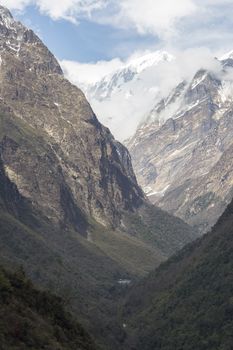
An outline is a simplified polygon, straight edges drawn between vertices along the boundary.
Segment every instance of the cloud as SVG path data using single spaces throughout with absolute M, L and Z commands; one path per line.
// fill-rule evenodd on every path
M 195 3 L 191 0 L 181 0 L 177 1 L 171 0 L 131 0 L 119 0 L 118 5 L 118 11 L 114 14 L 106 19 L 109 23 L 113 23 L 115 26 L 130 27 L 134 27 L 140 34 L 152 34 L 161 37 L 167 36 L 170 37 L 175 32 L 175 25 L 178 20 L 195 13 L 197 9 Z
M 89 100 L 100 121 L 110 129 L 117 138 L 122 141 L 132 135 L 141 121 L 148 116 L 149 112 L 160 99 L 167 96 L 178 84 L 184 80 L 190 81 L 199 69 L 206 69 L 216 74 L 220 74 L 221 68 L 219 61 L 215 59 L 212 51 L 207 48 L 201 48 L 182 50 L 171 50 L 176 59 L 169 62 L 162 62 L 141 72 L 137 78 L 124 84 L 118 89 L 114 90 L 114 93 L 108 99 L 100 100 L 92 96 L 92 94 L 88 94 Z M 119 58 L 109 61 L 101 61 L 94 64 L 84 64 L 76 62 L 62 61 L 62 66 L 67 78 L 80 87 L 85 89 L 88 84 L 97 82 L 106 75 L 114 72 L 120 68 L 130 64 L 136 58 L 148 53 L 148 51 L 144 52 L 140 51 L 134 53 L 128 60 L 123 61 Z
M 22 10 L 31 3 L 31 0 L 2 0 L 1 3 L 2 6 L 5 6 L 12 10 Z
M 48 15 L 54 20 L 64 19 L 77 24 L 84 19 L 103 25 L 114 27 L 129 33 L 136 33 L 140 36 L 153 36 L 160 40 L 160 46 L 171 44 L 175 47 L 185 48 L 197 46 L 206 46 L 217 49 L 221 46 L 224 51 L 230 49 L 229 43 L 233 41 L 233 19 L 231 15 L 233 11 L 233 0 L 227 0 L 136 0 L 63 0 L 59 2 L 56 0 L 2 0 L 1 3 L 11 9 L 22 10 L 29 5 L 33 5 L 37 7 L 41 13 Z
M 129 91 L 133 86 L 128 87 L 127 91 L 123 91 L 105 104 L 95 101 L 93 105 L 100 119 L 105 123 L 111 125 L 114 132 L 121 140 L 131 130 L 135 129 L 145 112 L 150 106 L 151 100 L 154 104 L 155 97 L 147 91 L 164 96 L 183 79 L 190 80 L 197 70 L 201 68 L 212 70 L 216 73 L 219 69 L 219 64 L 213 56 L 220 56 L 233 48 L 233 0 L 110 0 L 61 0 L 58 4 L 57 0 L 2 0 L 1 3 L 11 9 L 22 10 L 29 5 L 35 5 L 40 12 L 49 16 L 54 20 L 64 19 L 77 24 L 84 19 L 94 22 L 100 25 L 108 25 L 103 32 L 114 27 L 114 39 L 118 38 L 105 57 L 119 56 L 109 61 L 102 61 L 90 63 L 83 63 L 66 60 L 60 62 L 67 78 L 82 88 L 87 84 L 92 84 L 124 65 L 128 61 L 123 61 L 122 57 L 139 47 L 140 43 L 139 39 L 145 41 L 149 37 L 149 50 L 153 47 L 162 48 L 175 55 L 176 60 L 167 64 L 162 64 L 145 73 L 142 77 L 145 85 L 144 94 L 141 93 L 141 86 L 134 90 L 134 99 L 130 97 Z M 132 36 L 137 38 L 131 47 L 128 40 Z M 126 131 L 125 125 L 126 121 L 129 126 Z M 135 56 L 140 54 L 136 51 Z M 124 42 L 120 39 L 124 37 Z M 115 29 L 119 29 L 118 33 Z
M 36 3 L 42 13 L 48 14 L 51 18 L 55 19 L 62 19 L 60 18 L 71 20 L 69 21 L 75 22 L 81 17 L 91 17 L 92 12 L 99 10 L 104 8 L 105 2 L 104 0 L 63 0 L 58 3 L 57 0 L 36 0 Z
M 13 10 L 22 10 L 29 5 L 35 5 L 40 11 L 40 12 L 49 16 L 55 20 L 61 19 L 65 19 L 75 23 L 77 23 L 79 19 L 83 17 L 90 18 L 93 11 L 97 11 L 103 9 L 106 3 L 106 0 L 63 0 L 58 2 L 57 0 L 2 0 L 1 4 Z
M 233 10 L 233 0 L 227 0 L 142 0 L 63 0 L 59 2 L 56 0 L 2 0 L 1 3 L 11 9 L 23 10 L 27 5 L 33 5 L 37 7 L 41 13 L 48 15 L 54 20 L 63 19 L 76 23 L 83 19 L 129 31 L 135 30 L 139 35 L 153 35 L 161 40 L 161 45 L 173 44 L 173 46 L 188 47 L 207 45 L 210 47 L 219 46 L 222 40 L 225 49 L 232 37 L 229 33 L 232 32 L 233 20 L 231 15 Z M 218 33 L 228 34 L 226 38 Z
M 65 60 L 60 61 L 63 70 L 67 78 L 73 83 L 81 87 L 83 84 L 93 84 L 101 79 L 108 74 L 112 73 L 114 71 L 119 68 L 123 66 L 123 62 L 120 58 L 116 58 L 109 61 L 99 61 L 95 63 L 82 63 L 73 61 Z

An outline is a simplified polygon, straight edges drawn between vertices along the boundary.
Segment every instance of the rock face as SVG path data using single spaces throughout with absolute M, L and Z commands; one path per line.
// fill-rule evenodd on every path
M 50 218 L 57 222 L 67 216 L 60 198 L 72 197 L 81 210 L 103 224 L 119 225 L 121 209 L 132 210 L 140 205 L 143 200 L 143 194 L 137 183 L 132 169 L 129 155 L 126 149 L 115 141 L 109 131 L 99 123 L 81 91 L 64 79 L 60 66 L 54 57 L 35 34 L 14 21 L 6 9 L 1 8 L 0 17 L 0 53 L 1 57 L 0 78 L 1 113 L 9 113 L 22 120 L 37 133 L 48 140 L 47 150 L 36 159 L 31 159 L 28 150 L 14 144 L 9 140 L 4 140 L 2 146 L 2 156 L 9 178 L 15 182 L 21 194 L 30 199 Z
M 231 154 L 233 129 L 232 123 L 233 113 L 233 102 L 232 98 L 233 86 L 229 77 L 233 60 L 229 58 L 221 61 L 223 69 L 219 75 L 203 70 L 198 71 L 191 82 L 183 82 L 166 98 L 159 103 L 151 112 L 146 122 L 141 125 L 134 136 L 127 144 L 131 153 L 134 167 L 139 182 L 152 202 L 171 213 L 181 218 L 190 224 L 197 227 L 201 232 L 205 232 L 211 228 L 231 200 L 233 179 Z
M 109 130 L 100 124 L 82 92 L 75 86 L 65 79 L 58 62 L 35 34 L 14 20 L 7 9 L 0 7 L 0 187 L 0 260 L 6 265 L 22 265 L 27 273 L 36 284 L 50 289 L 70 302 L 70 307 L 74 313 L 79 314 L 81 320 L 105 349 L 119 349 L 119 339 L 123 334 L 122 325 L 112 318 L 116 311 L 114 304 L 122 287 L 118 281 L 133 280 L 148 272 L 197 236 L 195 232 L 181 220 L 166 213 L 150 204 L 136 181 L 127 149 L 113 138 Z M 111 339 L 109 328 L 115 331 L 116 337 Z
M 124 215 L 135 212 L 146 203 L 144 195 L 141 189 L 138 185 L 133 171 L 129 154 L 126 148 L 115 140 L 108 129 L 100 124 L 82 92 L 65 79 L 57 61 L 36 35 L 21 24 L 15 21 L 7 9 L 0 7 L 0 54 L 1 58 L 0 75 L 0 106 L 2 129 L 1 156 L 5 171 L 10 180 L 16 185 L 18 190 L 21 195 L 31 201 L 32 205 L 55 224 L 59 226 L 72 224 L 73 228 L 87 236 L 87 227 L 89 219 L 93 220 L 106 227 L 118 228 L 122 227 L 127 230 L 124 223 Z M 187 234 L 177 232 L 178 248 L 183 237 L 185 243 L 191 239 L 192 234 Z M 20 135 L 19 128 L 23 130 Z M 13 125 L 16 120 L 18 125 Z

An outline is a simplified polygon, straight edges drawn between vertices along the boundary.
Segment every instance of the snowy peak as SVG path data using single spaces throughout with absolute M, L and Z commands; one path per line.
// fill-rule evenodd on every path
M 229 59 L 233 59 L 233 50 L 230 51 L 219 58 L 220 61 L 228 60 Z
M 138 125 L 144 115 L 148 115 L 149 111 L 153 108 L 155 101 L 159 100 L 160 89 L 156 78 L 160 65 L 167 64 L 176 59 L 174 56 L 165 51 L 157 51 L 147 53 L 139 57 L 134 57 L 126 62 L 122 66 L 93 85 L 87 86 L 85 90 L 87 96 L 97 115 L 103 124 L 110 128 L 116 138 L 122 141 L 128 138 L 135 132 Z M 127 119 L 128 128 L 123 127 Z
M 21 44 L 24 39 L 24 33 L 26 32 L 26 28 L 19 22 L 15 21 L 11 14 L 9 10 L 2 6 L 0 6 L 0 49 L 2 52 L 9 51 L 18 55 L 21 47 Z
M 132 81 L 139 77 L 141 73 L 152 67 L 156 66 L 163 62 L 169 62 L 175 59 L 174 56 L 165 51 L 155 51 L 144 55 L 139 57 L 133 58 L 116 70 L 103 78 L 98 82 L 91 86 L 87 87 L 87 94 L 90 99 L 102 100 L 109 97 L 118 90 L 122 88 L 126 84 L 128 84 Z
M 43 72 L 63 74 L 63 73 L 56 59 L 49 51 L 39 38 L 32 30 L 28 29 L 22 24 L 14 19 L 11 14 L 9 10 L 4 7 L 0 6 L 0 54 L 2 66 L 5 64 L 8 64 L 8 60 L 11 59 L 17 60 L 21 58 L 24 62 L 29 72 L 36 71 L 39 75 L 39 72 Z
M 162 62 L 169 62 L 176 58 L 175 57 L 167 52 L 165 51 L 157 51 L 155 52 L 149 53 L 140 57 L 131 60 L 131 61 L 125 66 L 135 70 L 138 73 L 140 73 L 149 67 L 157 65 Z
M 14 23 L 14 20 L 12 15 L 8 9 L 0 5 L 0 25 L 2 25 L 8 28 L 11 28 L 13 23 Z
M 233 61 L 233 51 L 231 59 L 231 53 L 224 56 L 218 71 L 200 69 L 192 78 L 180 84 L 169 94 L 161 99 L 150 112 L 144 122 L 140 124 L 134 136 L 127 142 L 133 161 L 134 167 L 139 183 L 147 194 L 151 201 L 173 214 L 183 219 L 191 225 L 196 225 L 202 232 L 206 232 L 214 223 L 225 207 L 229 198 L 228 193 L 232 193 L 233 175 L 232 167 L 233 131 L 232 117 L 233 103 L 233 81 L 232 76 L 233 70 L 227 61 Z

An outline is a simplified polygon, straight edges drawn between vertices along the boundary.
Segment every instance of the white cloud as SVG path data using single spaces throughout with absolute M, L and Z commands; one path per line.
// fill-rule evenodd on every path
M 216 73 L 219 69 L 219 63 L 213 58 L 233 49 L 233 21 L 232 17 L 233 7 L 233 0 L 60 0 L 60 3 L 56 0 L 2 0 L 0 3 L 12 9 L 22 10 L 29 5 L 35 5 L 43 13 L 55 20 L 64 19 L 77 23 L 83 18 L 101 24 L 105 24 L 123 29 L 127 32 L 142 35 L 150 35 L 160 38 L 159 45 L 176 56 L 176 60 L 167 64 L 163 64 L 143 76 L 145 87 L 145 95 L 141 94 L 140 86 L 135 91 L 135 98 L 133 102 L 129 91 L 124 92 L 105 104 L 96 102 L 94 106 L 99 117 L 113 125 L 115 134 L 122 139 L 131 130 L 135 129 L 151 99 L 147 91 L 160 91 L 160 95 L 165 95 L 177 84 L 184 79 L 189 80 L 199 68 L 211 69 Z M 121 67 L 124 63 L 120 57 L 109 61 L 100 61 L 96 63 L 82 63 L 65 60 L 61 64 L 66 76 L 75 84 L 82 88 L 87 84 L 92 84 L 98 81 L 106 75 Z M 119 40 L 116 45 L 120 47 L 118 51 L 121 55 L 127 45 L 121 39 L 119 34 Z M 131 127 L 125 128 L 125 121 Z M 117 53 L 116 47 L 112 50 Z
M 96 63 L 82 63 L 73 61 L 65 60 L 60 61 L 63 70 L 67 78 L 74 84 L 82 86 L 82 84 L 92 84 L 98 81 L 106 75 L 109 74 L 122 66 L 123 64 L 122 60 L 118 58 L 108 61 L 100 61 Z
M 28 5 L 35 5 L 42 13 L 46 14 L 55 20 L 60 19 L 65 19 L 77 23 L 83 18 L 102 24 L 106 24 L 127 30 L 135 29 L 139 35 L 145 35 L 150 34 L 159 38 L 166 44 L 170 43 L 185 47 L 185 48 L 196 45 L 204 45 L 207 41 L 210 46 L 216 46 L 222 40 L 224 42 L 228 41 L 224 37 L 220 38 L 218 33 L 230 33 L 229 26 L 232 21 L 231 15 L 233 10 L 233 0 L 120 0 L 60 0 L 59 2 L 56 0 L 2 0 L 1 3 L 11 9 L 16 9 L 21 10 Z
M 1 0 L 1 5 L 4 6 L 8 7 L 10 9 L 18 10 L 22 10 L 31 3 L 31 0 Z
M 36 0 L 36 3 L 42 13 L 46 13 L 54 19 L 58 19 L 62 18 L 70 20 L 74 22 L 81 16 L 90 17 L 92 12 L 103 8 L 106 0 L 63 0 L 58 3 L 57 0 Z
M 115 90 L 113 94 L 104 100 L 100 100 L 89 94 L 88 96 L 93 108 L 101 122 L 110 128 L 114 135 L 121 141 L 132 135 L 143 118 L 148 116 L 149 112 L 160 98 L 167 96 L 175 86 L 184 80 L 190 81 L 195 74 L 200 69 L 207 69 L 219 75 L 221 67 L 219 62 L 214 57 L 213 52 L 206 48 L 198 48 L 181 51 L 173 49 L 171 53 L 177 58 L 169 62 L 162 62 L 139 73 L 136 79 L 125 83 Z M 144 54 L 148 54 L 147 50 L 146 52 L 135 52 L 128 60 L 124 62 L 118 58 L 110 61 L 101 61 L 96 64 L 83 64 L 76 62 L 71 62 L 63 61 L 62 66 L 67 78 L 80 87 L 85 88 L 88 84 L 92 84 L 104 77 L 106 73 L 112 73 L 116 70 L 128 64 Z
M 77 22 L 80 17 L 91 17 L 91 13 L 98 10 L 102 9 L 106 5 L 106 0 L 62 0 L 58 2 L 57 0 L 2 0 L 1 3 L 3 6 L 7 6 L 9 9 L 20 10 L 24 9 L 27 5 L 33 5 L 37 6 L 41 13 L 46 14 L 55 20 L 60 19 L 65 19 L 73 22 Z
M 123 27 L 132 26 L 136 28 L 138 32 L 144 34 L 149 33 L 164 37 L 172 35 L 175 29 L 175 25 L 176 21 L 192 14 L 197 10 L 195 3 L 191 0 L 180 0 L 178 1 L 170 0 L 119 0 L 118 11 L 112 18 L 110 16 L 110 21 L 116 25 L 123 26 Z

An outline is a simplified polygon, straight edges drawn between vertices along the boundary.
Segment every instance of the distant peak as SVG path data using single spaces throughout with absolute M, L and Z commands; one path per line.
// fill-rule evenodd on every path
M 233 50 L 230 51 L 222 56 L 222 57 L 219 58 L 220 61 L 223 61 L 229 59 L 233 59 Z
M 0 24 L 1 24 L 7 27 L 7 28 L 11 27 L 14 21 L 14 19 L 11 13 L 7 8 L 0 5 Z
M 0 5 L 0 16 L 4 15 L 5 16 L 12 18 L 14 17 L 12 15 L 8 8 L 4 7 L 5 6 Z
M 13 17 L 10 11 L 5 7 L 0 5 L 0 15 L 1 19 L 5 19 L 7 18 L 11 20 L 13 20 Z
M 138 57 L 132 59 L 126 66 L 128 67 L 132 67 L 136 68 L 137 72 L 139 73 L 145 69 L 152 66 L 156 65 L 163 61 L 165 62 L 168 61 L 168 62 L 173 60 L 175 57 L 167 52 L 165 51 L 159 51 L 150 52 Z

